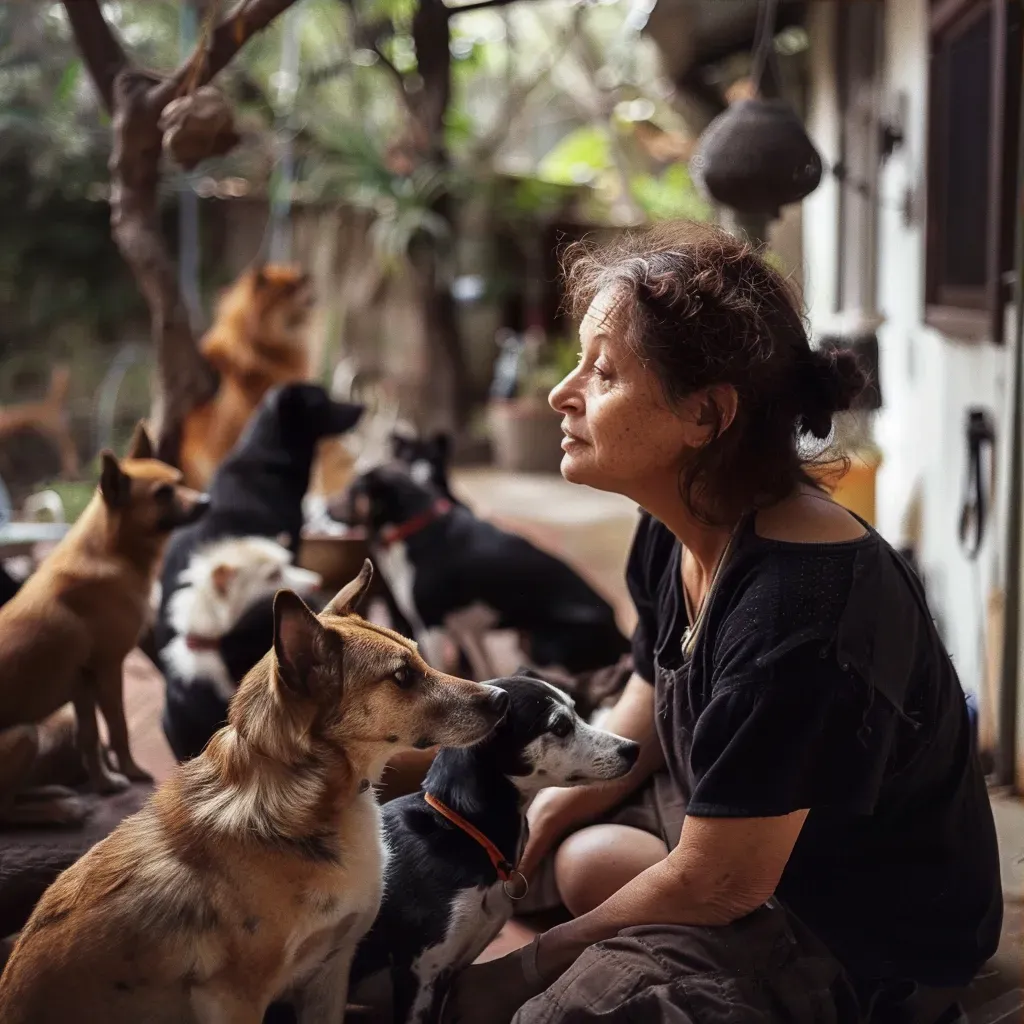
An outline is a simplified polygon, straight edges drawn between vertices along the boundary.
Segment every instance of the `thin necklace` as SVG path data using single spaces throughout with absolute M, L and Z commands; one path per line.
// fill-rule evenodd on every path
M 680 645 L 681 651 L 684 656 L 691 652 L 704 619 L 706 609 L 710 604 L 722 570 L 733 548 L 743 518 L 734 527 L 732 532 L 716 563 L 710 582 L 695 617 L 692 608 L 692 603 L 682 579 L 680 569 L 680 578 L 688 620 L 688 624 L 683 634 Z

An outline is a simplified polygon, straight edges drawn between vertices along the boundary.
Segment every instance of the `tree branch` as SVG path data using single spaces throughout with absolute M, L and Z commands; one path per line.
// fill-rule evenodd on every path
M 120 72 L 129 66 L 129 61 L 113 29 L 104 17 L 98 0 L 64 0 L 63 7 L 77 45 L 104 105 L 109 112 L 113 112 L 114 98 L 114 82 Z
M 248 39 L 263 30 L 276 18 L 294 4 L 297 0 L 241 0 L 231 14 L 214 29 L 205 55 L 197 51 L 170 76 L 151 91 L 149 101 L 158 111 L 180 94 L 192 75 L 196 61 L 203 64 L 196 82 L 197 87 L 206 84 L 229 64 Z
M 529 78 L 510 83 L 499 115 L 495 118 L 492 127 L 474 147 L 471 159 L 478 164 L 492 159 L 520 115 L 533 92 L 549 79 L 557 64 L 570 51 L 574 39 L 581 26 L 583 7 L 577 7 L 573 11 L 569 22 L 549 52 L 547 61 Z
M 404 74 L 384 53 L 378 43 L 374 43 L 371 49 L 377 56 L 382 66 L 387 70 L 394 80 L 402 96 L 403 102 L 408 103 L 409 98 L 406 89 L 406 78 Z

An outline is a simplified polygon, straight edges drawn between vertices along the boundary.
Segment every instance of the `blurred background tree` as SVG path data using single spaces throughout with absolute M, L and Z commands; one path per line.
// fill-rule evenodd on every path
M 293 205 L 344 206 L 365 214 L 378 276 L 402 276 L 415 292 L 428 344 L 426 392 L 443 398 L 446 419 L 462 425 L 483 392 L 471 366 L 493 356 L 491 338 L 469 337 L 458 309 L 460 280 L 476 274 L 490 297 L 524 290 L 522 276 L 552 276 L 530 238 L 533 226 L 561 220 L 618 226 L 675 216 L 707 217 L 709 210 L 693 189 L 686 166 L 691 140 L 660 71 L 656 47 L 641 35 L 650 8 L 642 0 L 568 4 L 562 0 L 479 0 L 450 8 L 438 0 L 300 0 L 245 44 L 216 80 L 234 108 L 240 144 L 188 173 L 164 162 L 160 186 L 162 232 L 173 255 L 178 251 L 177 199 L 190 190 L 206 200 L 262 196 L 286 215 Z M 0 6 L 0 201 L 7 212 L 0 267 L 0 345 L 5 350 L 77 353 L 88 338 L 102 370 L 105 347 L 145 333 L 146 307 L 108 234 L 110 119 L 85 70 L 61 4 L 31 3 Z M 166 70 L 180 64 L 183 5 L 175 0 L 110 0 L 101 10 L 136 67 Z M 204 307 L 231 274 L 215 259 L 217 220 L 203 205 L 196 256 Z M 536 317 L 541 299 L 528 284 L 518 318 Z M 209 7 L 193 0 L 199 26 Z M 94 388 L 97 372 L 83 372 L 82 384 Z M 0 398 L 10 395 L 8 381 L 0 381 Z

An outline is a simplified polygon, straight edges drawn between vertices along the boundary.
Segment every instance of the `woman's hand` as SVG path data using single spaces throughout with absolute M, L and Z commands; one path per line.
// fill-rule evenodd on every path
M 456 976 L 446 995 L 441 1014 L 441 1024 L 508 1024 L 522 1005 L 545 989 L 547 984 L 536 971 L 536 939 L 534 942 L 505 956 L 480 964 L 471 965 Z
M 518 867 L 529 883 L 540 864 L 574 823 L 571 807 L 566 805 L 566 796 L 572 792 L 553 788 L 539 791 L 527 811 L 528 839 Z
M 635 674 L 630 679 L 619 700 L 601 725 L 604 729 L 639 743 L 640 753 L 637 762 L 627 776 L 620 780 L 573 788 L 552 788 L 539 791 L 527 811 L 529 836 L 519 868 L 529 880 L 540 863 L 565 835 L 576 828 L 599 819 L 601 815 L 617 805 L 643 784 L 665 761 L 655 728 L 653 687 Z

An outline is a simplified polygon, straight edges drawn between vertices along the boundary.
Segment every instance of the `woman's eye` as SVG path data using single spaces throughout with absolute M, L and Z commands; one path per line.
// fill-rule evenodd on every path
M 610 381 L 612 376 L 609 370 L 601 365 L 600 363 L 594 363 L 594 370 L 599 379 L 605 382 Z
M 163 484 L 156 489 L 154 496 L 158 501 L 165 502 L 171 500 L 174 495 L 174 489 L 172 485 L 168 484 Z

